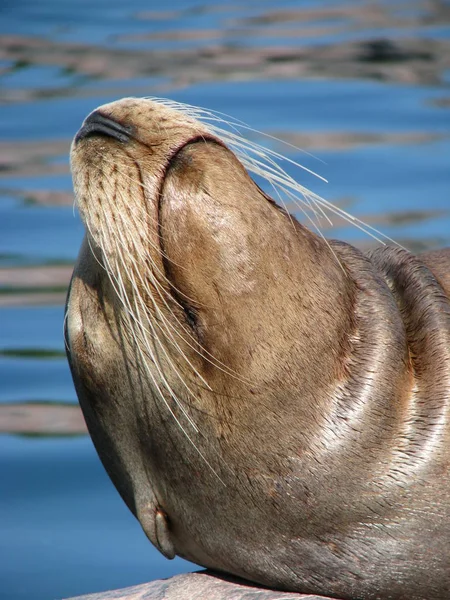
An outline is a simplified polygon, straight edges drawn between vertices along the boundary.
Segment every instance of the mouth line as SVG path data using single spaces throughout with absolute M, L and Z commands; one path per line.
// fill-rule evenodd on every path
M 163 239 L 162 235 L 161 210 L 164 184 L 168 173 L 172 167 L 178 156 L 185 148 L 198 143 L 212 143 L 219 146 L 226 147 L 220 140 L 212 136 L 199 135 L 193 137 L 187 141 L 182 143 L 179 147 L 177 147 L 165 163 L 157 192 L 157 208 L 158 230 L 158 235 L 161 243 Z
M 163 188 L 167 175 L 181 151 L 190 146 L 199 143 L 212 143 L 224 147 L 226 146 L 218 139 L 212 136 L 199 135 L 193 137 L 179 146 L 175 150 L 167 161 L 161 178 L 157 196 L 157 216 L 158 238 L 161 251 L 162 262 L 165 276 L 170 285 L 169 291 L 174 301 L 183 309 L 186 321 L 198 340 L 200 341 L 200 330 L 198 318 L 198 308 L 194 306 L 191 300 L 176 288 L 169 259 L 164 246 L 163 226 L 161 217 L 163 197 Z

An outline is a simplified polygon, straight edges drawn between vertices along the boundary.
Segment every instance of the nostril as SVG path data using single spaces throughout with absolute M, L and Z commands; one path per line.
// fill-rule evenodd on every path
M 130 141 L 133 129 L 131 126 L 124 126 L 108 117 L 104 117 L 99 111 L 95 111 L 87 117 L 75 138 L 75 145 L 81 140 L 93 136 L 103 136 L 110 137 L 120 142 L 125 143 Z

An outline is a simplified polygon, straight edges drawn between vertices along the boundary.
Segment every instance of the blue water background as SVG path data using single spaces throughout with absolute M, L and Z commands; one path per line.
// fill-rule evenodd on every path
M 142 1 L 3 0 L 0 15 L 1 78 L 0 143 L 7 160 L 15 152 L 26 153 L 35 144 L 49 149 L 29 167 L 24 157 L 0 172 L 0 270 L 73 264 L 84 230 L 71 204 L 43 203 L 28 200 L 33 191 L 71 193 L 68 165 L 69 144 L 85 116 L 98 105 L 127 95 L 160 95 L 227 113 L 257 129 L 281 136 L 307 135 L 324 142 L 304 148 L 314 156 L 288 148 L 282 150 L 329 181 L 328 185 L 301 171 L 286 167 L 302 183 L 377 227 L 414 251 L 450 245 L 450 67 L 445 51 L 450 55 L 450 9 L 447 2 L 374 2 L 384 16 L 382 24 L 370 18 L 352 21 L 351 10 L 340 16 L 333 12 L 343 6 L 360 10 L 370 3 L 333 1 L 209 3 L 176 0 L 163 6 Z M 122 587 L 192 569 L 191 565 L 179 559 L 167 562 L 149 543 L 109 481 L 87 436 L 63 437 L 4 435 L 0 436 L 0 598 L 13 600 L 61 598 L 99 590 Z M 22 295 L 0 287 L 0 398 L 0 403 L 49 401 L 77 403 L 67 364 L 63 356 L 49 359 L 45 351 L 63 352 L 63 300 L 19 302 Z M 238 63 L 226 69 L 219 59 L 238 50 L 245 65 L 251 49 L 310 49 L 337 48 L 373 40 L 388 40 L 394 44 L 413 39 L 418 59 L 380 60 L 381 74 L 372 74 L 365 68 L 347 68 L 336 61 L 336 73 L 321 64 L 293 77 L 288 61 L 265 60 L 241 69 Z M 217 68 L 202 69 L 202 61 L 185 75 L 182 67 L 183 52 L 215 52 L 218 45 Z M 68 60 L 84 47 L 88 61 L 100 49 L 106 61 L 106 75 Z M 326 233 L 365 246 L 371 240 L 355 228 L 339 223 L 338 229 Z M 127 53 L 139 53 L 138 61 L 149 60 L 148 74 L 131 64 L 129 72 L 112 69 Z M 305 20 L 276 22 L 276 12 L 284 10 L 304 11 Z M 47 54 L 32 49 L 34 40 L 47 42 Z M 13 352 L 31 348 L 44 354 L 26 357 Z M 433 20 L 425 17 L 442 7 Z M 273 15 L 264 23 L 258 16 Z M 160 69 L 157 60 L 167 60 Z M 314 10 L 319 16 L 306 18 Z M 431 58 L 422 58 L 429 49 Z

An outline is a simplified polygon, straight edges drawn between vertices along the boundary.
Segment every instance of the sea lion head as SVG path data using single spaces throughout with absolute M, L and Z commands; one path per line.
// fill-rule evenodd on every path
M 88 116 L 72 144 L 71 159 L 76 201 L 87 232 L 73 275 L 67 309 L 68 352 L 76 388 L 93 441 L 112 480 L 154 544 L 169 557 L 176 553 L 199 563 L 256 579 L 268 580 L 262 558 L 259 576 L 245 566 L 252 556 L 250 540 L 257 540 L 263 557 L 275 532 L 270 524 L 289 490 L 298 456 L 309 452 L 320 426 L 320 407 L 345 373 L 342 356 L 346 353 L 351 315 L 335 307 L 352 301 L 353 287 L 330 247 L 302 226 L 257 186 L 236 156 L 209 126 L 162 102 L 129 98 L 102 106 Z M 279 536 L 289 536 L 289 517 L 278 520 Z

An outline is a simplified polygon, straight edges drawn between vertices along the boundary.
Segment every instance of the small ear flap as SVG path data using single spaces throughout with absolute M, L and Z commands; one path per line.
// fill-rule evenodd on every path
M 155 514 L 155 518 L 156 536 L 158 544 L 157 547 L 166 558 L 171 559 L 175 558 L 175 551 L 172 539 L 170 533 L 169 521 L 167 515 L 160 509 L 158 509 Z
M 147 537 L 158 550 L 168 559 L 172 559 L 176 556 L 173 542 L 171 537 L 168 518 L 165 512 L 159 507 L 151 503 L 137 510 L 137 517 Z

